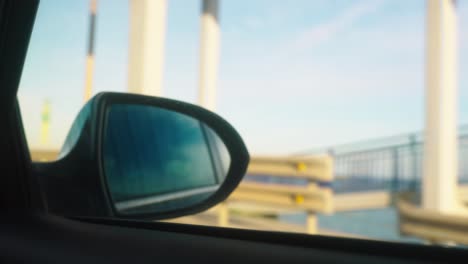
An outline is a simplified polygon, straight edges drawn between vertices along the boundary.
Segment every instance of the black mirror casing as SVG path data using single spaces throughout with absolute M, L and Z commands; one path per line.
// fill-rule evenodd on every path
M 57 160 L 52 162 L 33 164 L 33 172 L 39 179 L 49 212 L 60 215 L 73 216 L 126 218 L 139 219 L 165 219 L 183 216 L 203 211 L 226 199 L 237 186 L 246 172 L 249 160 L 249 154 L 240 136 L 230 124 L 216 114 L 198 106 L 191 104 L 169 99 L 132 94 L 105 92 L 96 95 L 84 106 L 75 121 Z M 231 157 L 231 162 L 225 179 L 218 190 L 207 199 L 191 207 L 176 209 L 171 211 L 133 215 L 120 214 L 114 207 L 105 176 L 103 161 L 103 147 L 107 113 L 111 105 L 122 104 L 146 105 L 173 111 L 192 117 L 206 124 L 218 135 L 225 145 Z

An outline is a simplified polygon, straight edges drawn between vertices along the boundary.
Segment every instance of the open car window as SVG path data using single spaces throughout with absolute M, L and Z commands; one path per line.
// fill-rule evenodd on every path
M 237 128 L 247 144 L 252 157 L 251 164 L 243 181 L 225 202 L 200 214 L 167 220 L 172 222 L 338 236 L 421 244 L 428 243 L 461 246 L 468 244 L 468 240 L 453 230 L 468 230 L 468 166 L 467 153 L 468 127 L 464 124 L 468 116 L 466 77 L 460 73 L 466 70 L 468 7 L 466 1 L 444 1 L 431 12 L 429 1 L 272 1 L 183 1 L 117 0 L 81 1 L 43 0 L 39 7 L 18 96 L 30 151 L 35 162 L 45 162 L 63 158 L 75 145 L 82 123 L 77 122 L 90 113 L 80 110 L 93 95 L 103 91 L 131 92 L 171 98 L 202 105 L 224 117 Z M 210 149 L 190 145 L 191 139 L 202 138 L 213 145 L 223 146 L 217 134 L 196 121 L 185 136 L 172 133 L 178 125 L 156 117 L 152 120 L 129 119 L 127 126 L 134 128 L 153 126 L 161 136 L 158 149 L 168 151 L 146 155 L 141 164 L 124 167 L 118 166 L 131 155 L 141 155 L 155 149 L 141 138 L 126 143 L 140 146 L 138 153 L 129 153 L 119 139 L 119 128 L 109 131 L 108 143 L 116 152 L 108 153 L 111 161 L 105 169 L 116 173 L 138 173 L 138 167 L 149 166 L 157 159 L 171 161 L 180 157 L 203 166 L 196 170 L 171 164 L 155 168 L 162 182 L 152 182 L 144 177 L 132 187 L 115 177 L 115 199 L 138 199 L 142 193 L 131 192 L 135 186 L 145 186 L 147 195 L 192 187 L 216 186 L 229 169 L 229 156 L 226 149 L 217 148 L 220 168 L 208 166 Z M 458 162 L 431 167 L 424 155 L 427 145 L 438 147 L 447 130 L 437 130 L 439 137 L 426 133 L 428 114 L 433 110 L 443 114 L 438 123 L 451 125 L 451 149 L 431 150 L 435 157 L 449 152 Z M 447 100 L 426 109 L 429 85 L 438 81 L 428 77 L 431 69 L 428 65 L 439 65 L 440 77 L 455 94 L 442 94 Z M 194 176 L 190 186 L 182 186 L 175 178 L 165 177 L 165 169 Z M 205 79 L 214 84 L 214 95 L 206 100 L 200 99 Z M 445 27 L 444 36 L 435 41 L 427 29 L 435 24 Z M 433 168 L 445 177 L 426 173 Z M 454 109 L 436 108 L 454 103 Z M 435 55 L 440 53 L 440 61 L 435 63 L 428 58 L 439 58 Z M 214 63 L 204 71 L 206 60 Z

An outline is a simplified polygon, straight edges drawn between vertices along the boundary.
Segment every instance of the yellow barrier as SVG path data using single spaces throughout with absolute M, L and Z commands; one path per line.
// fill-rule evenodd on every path
M 316 213 L 332 213 L 334 210 L 333 197 L 333 193 L 330 186 L 321 187 L 322 183 L 330 183 L 333 178 L 333 165 L 332 158 L 327 156 L 313 157 L 252 157 L 249 165 L 247 174 L 252 176 L 259 175 L 267 175 L 270 177 L 292 177 L 305 179 L 308 183 L 304 186 L 299 186 L 280 184 L 261 183 L 244 181 L 239 186 L 230 196 L 226 202 L 220 206 L 220 225 L 225 226 L 229 225 L 226 206 L 228 207 L 237 202 L 243 202 L 249 204 L 242 209 L 248 210 L 247 207 L 254 211 L 263 206 L 270 206 L 276 213 L 281 210 L 290 211 L 305 211 L 307 214 L 307 229 L 308 233 L 317 233 L 317 224 Z M 251 205 L 257 205 L 257 208 Z
M 58 155 L 58 151 L 56 150 L 31 150 L 30 154 L 33 161 L 51 161 L 56 160 Z
M 410 201 L 410 195 L 402 195 L 398 201 L 399 225 L 401 234 L 414 236 L 422 238 L 433 243 L 441 243 L 452 242 L 464 244 L 468 244 L 468 216 L 449 215 L 421 208 Z
M 250 158 L 251 160 L 248 169 L 248 175 L 263 175 L 287 177 L 302 178 L 317 181 L 331 181 L 333 178 L 333 173 L 332 158 L 328 156 L 294 157 L 279 157 L 255 156 Z
M 230 195 L 229 200 L 232 201 L 247 201 L 260 204 L 273 205 L 281 208 L 303 210 L 316 212 L 333 213 L 332 192 L 330 188 L 322 188 L 312 184 L 307 187 L 288 186 L 277 184 L 265 184 L 245 182 L 240 184 L 238 188 Z

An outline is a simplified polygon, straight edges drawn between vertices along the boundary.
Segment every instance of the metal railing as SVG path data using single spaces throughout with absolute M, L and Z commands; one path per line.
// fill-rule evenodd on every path
M 421 184 L 423 158 L 423 138 L 421 133 L 415 133 L 395 137 L 330 148 L 325 151 L 334 157 L 334 169 L 335 175 L 333 185 L 333 189 L 335 193 L 359 192 L 377 190 L 388 190 L 392 192 L 405 191 L 419 191 Z M 468 125 L 460 128 L 459 143 L 459 181 L 463 183 L 468 183 Z

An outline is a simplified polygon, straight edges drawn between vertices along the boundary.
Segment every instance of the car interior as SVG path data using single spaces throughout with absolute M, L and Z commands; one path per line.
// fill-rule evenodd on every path
M 403 263 L 465 263 L 468 258 L 468 251 L 458 248 L 345 238 L 267 231 L 260 231 L 170 223 L 143 220 L 148 218 L 157 219 L 200 212 L 224 200 L 241 180 L 248 164 L 248 154 L 234 132 L 218 133 L 230 152 L 233 167 L 222 182 L 210 185 L 222 186 L 208 198 L 202 195 L 192 203 L 197 205 L 185 211 L 176 204 L 134 212 L 138 217 L 125 217 L 124 213 L 119 215 L 111 202 L 115 197 L 107 192 L 99 199 L 103 201 L 95 213 L 73 213 L 85 199 L 72 201 L 65 197 L 70 191 L 66 189 L 50 194 L 60 183 L 48 181 L 47 174 L 76 173 L 80 177 L 91 177 L 100 173 L 98 169 L 78 171 L 79 166 L 70 159 L 65 158 L 66 163 L 52 167 L 42 167 L 34 164 L 30 156 L 17 100 L 18 89 L 39 0 L 0 0 L 0 119 L 2 123 L 0 133 L 1 176 L 0 207 L 2 211 L 0 219 L 0 263 L 206 263 Z M 143 101 L 169 109 L 176 109 L 192 116 L 202 118 L 215 132 L 232 130 L 218 118 L 188 105 L 173 106 L 174 102 L 158 101 L 137 97 L 132 103 Z M 99 106 L 113 96 L 123 102 L 134 97 L 122 94 L 97 97 L 96 101 Z M 95 188 L 82 185 L 78 192 L 93 193 Z M 97 156 L 88 156 L 89 165 L 98 160 Z M 146 203 L 130 196 L 132 203 Z M 158 214 L 148 214 L 146 210 L 160 210 Z M 62 205 L 56 205 L 51 199 L 56 202 L 63 198 Z

